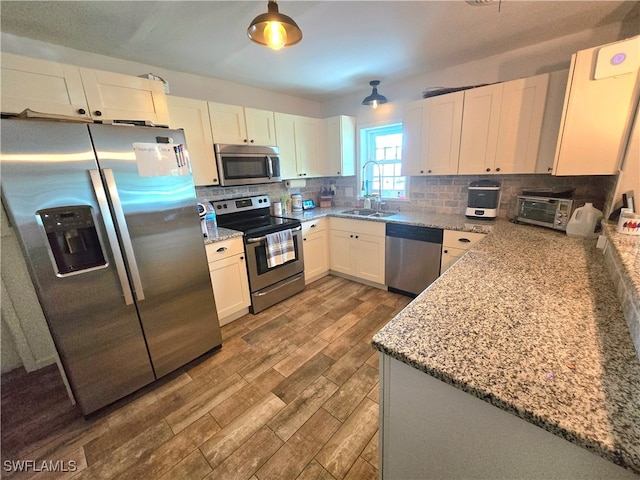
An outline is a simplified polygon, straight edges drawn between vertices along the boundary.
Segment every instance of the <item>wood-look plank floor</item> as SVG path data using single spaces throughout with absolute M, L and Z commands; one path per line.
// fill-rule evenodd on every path
M 223 347 L 86 419 L 70 404 L 55 365 L 29 374 L 17 370 L 2 377 L 2 479 L 25 479 L 29 478 L 206 480 L 376 479 L 378 462 L 378 356 L 370 344 L 372 335 L 409 302 L 408 298 L 329 275 L 308 286 L 305 291 L 257 315 L 247 315 L 223 328 Z M 7 471 L 7 461 L 32 460 L 29 471 Z

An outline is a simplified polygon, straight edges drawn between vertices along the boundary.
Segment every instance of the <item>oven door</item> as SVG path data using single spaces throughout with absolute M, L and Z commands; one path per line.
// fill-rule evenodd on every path
M 272 268 L 268 268 L 267 261 L 266 237 L 263 236 L 255 238 L 250 236 L 246 238 L 245 244 L 247 259 L 247 265 L 251 292 L 255 292 L 304 271 L 303 247 L 301 227 L 296 227 L 299 229 L 293 229 L 292 232 L 294 243 L 295 255 L 295 259 L 281 265 Z
M 557 199 L 534 198 L 518 197 L 518 215 L 517 220 L 521 222 L 528 223 L 551 228 L 555 228 L 559 202 Z

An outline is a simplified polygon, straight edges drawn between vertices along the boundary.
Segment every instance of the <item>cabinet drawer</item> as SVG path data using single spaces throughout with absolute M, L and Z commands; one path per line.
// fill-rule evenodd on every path
M 302 221 L 302 235 L 304 236 L 308 234 L 323 231 L 326 229 L 326 218 L 319 218 L 314 220 Z
M 234 255 L 239 254 L 244 252 L 243 242 L 241 237 L 235 237 L 235 238 L 224 240 L 206 245 L 207 262 L 212 262 L 218 260 Z
M 334 217 L 330 217 L 330 228 L 333 230 L 338 230 L 361 234 L 365 234 L 384 237 L 385 235 L 386 227 L 384 222 L 380 222 L 363 220 L 356 220 Z
M 448 247 L 452 247 L 458 249 L 468 250 L 480 241 L 486 237 L 486 234 L 451 230 L 444 230 L 443 241 L 443 246 Z

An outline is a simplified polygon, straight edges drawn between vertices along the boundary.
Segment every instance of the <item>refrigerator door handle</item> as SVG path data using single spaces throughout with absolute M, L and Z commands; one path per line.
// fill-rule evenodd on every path
M 130 305 L 134 302 L 125 267 L 124 260 L 119 245 L 114 223 L 110 212 L 105 190 L 98 170 L 89 170 L 90 175 L 93 187 L 106 229 L 108 239 L 111 246 L 111 250 L 113 255 L 116 269 L 122 288 L 126 305 Z
M 137 300 L 141 301 L 145 299 L 138 267 L 135 257 L 132 243 L 121 202 L 119 196 L 113 172 L 109 167 L 102 170 L 106 181 L 107 189 L 110 197 L 117 223 L 121 236 L 122 242 L 129 266 L 131 276 Z

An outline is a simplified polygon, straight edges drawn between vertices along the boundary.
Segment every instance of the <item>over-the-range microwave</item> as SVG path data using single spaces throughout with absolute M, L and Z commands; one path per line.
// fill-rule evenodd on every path
M 567 224 L 574 210 L 580 202 L 574 199 L 545 197 L 527 196 L 517 196 L 517 211 L 516 220 L 520 223 L 527 223 L 559 230 L 566 231 Z
M 279 153 L 278 147 L 272 146 L 214 144 L 217 167 L 221 186 L 234 186 L 282 182 Z

